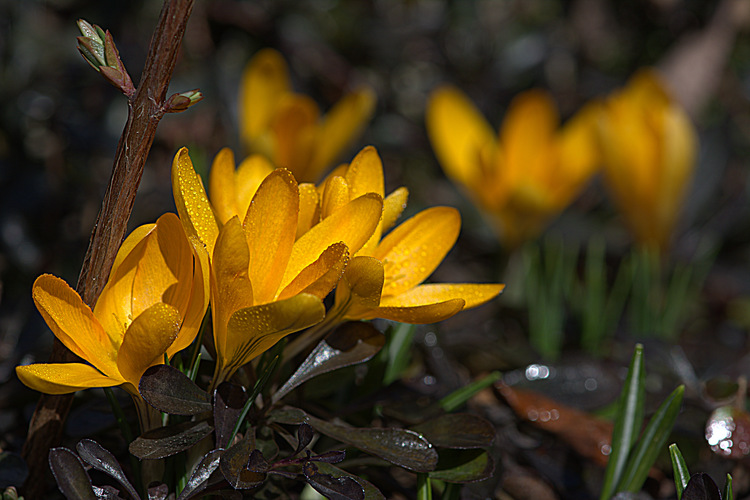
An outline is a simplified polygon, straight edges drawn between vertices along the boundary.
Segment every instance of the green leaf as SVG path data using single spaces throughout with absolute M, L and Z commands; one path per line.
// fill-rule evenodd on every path
M 388 358 L 383 381 L 384 386 L 389 385 L 399 379 L 409 362 L 414 334 L 416 329 L 415 325 L 400 323 L 395 323 L 391 330 L 387 345 L 387 354 Z
M 637 438 L 644 416 L 644 402 L 645 394 L 644 381 L 645 375 L 643 363 L 643 348 L 642 344 L 637 344 L 633 355 L 624 386 L 618 401 L 618 411 L 614 424 L 610 456 L 605 472 L 605 478 L 601 493 L 600 500 L 609 500 L 617 490 L 624 472 L 630 451 Z
M 470 483 L 484 480 L 492 476 L 494 471 L 494 462 L 487 452 L 481 449 L 461 450 L 446 450 L 440 450 L 438 463 L 434 471 L 428 473 L 430 478 L 445 481 L 451 483 Z
M 456 413 L 443 415 L 412 427 L 412 430 L 422 435 L 436 447 L 462 449 L 485 448 L 490 446 L 495 436 L 494 426 L 484 418 L 469 413 Z
M 690 478 L 688 467 L 677 445 L 675 444 L 670 444 L 669 450 L 673 468 L 674 479 L 678 500 L 680 500 Z
M 417 500 L 432 500 L 432 490 L 430 477 L 424 473 L 419 473 L 417 476 Z
M 637 492 L 642 488 L 649 471 L 668 439 L 680 410 L 685 387 L 681 385 L 673 391 L 657 410 L 647 425 L 637 446 L 628 459 L 628 463 L 617 489 L 619 491 Z
M 461 407 L 465 402 L 485 388 L 491 385 L 501 379 L 501 372 L 495 371 L 481 379 L 455 391 L 441 399 L 439 403 L 445 412 L 451 412 Z
M 726 481 L 726 483 L 724 491 L 723 500 L 733 500 L 733 495 L 732 476 L 729 474 L 727 474 Z

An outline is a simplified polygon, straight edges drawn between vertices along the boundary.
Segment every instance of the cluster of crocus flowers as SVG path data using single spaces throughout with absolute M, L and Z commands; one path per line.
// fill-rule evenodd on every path
M 129 235 L 119 249 L 107 283 L 92 310 L 66 282 L 52 275 L 42 275 L 34 282 L 32 294 L 35 304 L 53 333 L 64 345 L 85 362 L 38 364 L 16 367 L 17 375 L 24 384 L 38 391 L 50 394 L 64 394 L 86 388 L 121 386 L 134 397 L 143 426 L 145 405 L 138 394 L 139 380 L 148 367 L 160 363 L 191 344 L 197 335 L 208 306 L 209 290 L 207 254 L 196 245 L 191 244 L 177 215 L 167 213 L 155 223 L 140 226 Z
M 518 95 L 511 103 L 498 136 L 476 108 L 462 92 L 452 86 L 443 86 L 432 93 L 426 112 L 426 126 L 436 155 L 448 177 L 465 188 L 481 209 L 491 217 L 502 241 L 511 248 L 540 234 L 551 218 L 566 208 L 599 167 L 598 150 L 595 137 L 597 113 L 594 105 L 584 107 L 561 128 L 556 105 L 546 91 L 532 90 Z
M 615 202 L 638 243 L 643 247 L 659 252 L 667 249 L 688 186 L 693 174 L 698 140 L 690 120 L 684 111 L 671 97 L 654 72 L 645 70 L 635 75 L 625 88 L 613 94 L 603 102 L 599 129 L 605 179 Z
M 318 180 L 323 173 L 358 135 L 374 111 L 375 97 L 371 89 L 364 88 L 347 94 L 323 117 L 318 106 L 310 97 L 292 92 L 288 67 L 282 55 L 271 49 L 264 49 L 257 53 L 248 64 L 243 74 L 239 98 L 240 104 L 239 115 L 241 140 L 250 152 L 263 154 L 277 166 L 289 169 L 300 182 Z

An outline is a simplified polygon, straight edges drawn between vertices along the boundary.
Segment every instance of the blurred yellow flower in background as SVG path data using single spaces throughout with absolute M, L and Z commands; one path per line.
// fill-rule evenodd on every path
M 501 239 L 507 246 L 514 247 L 537 236 L 552 218 L 567 207 L 598 168 L 599 159 L 596 141 L 596 107 L 585 106 L 561 128 L 555 103 L 545 91 L 533 90 L 520 94 L 511 102 L 498 137 L 483 116 L 461 91 L 451 86 L 444 86 L 434 91 L 429 100 L 426 112 L 426 125 L 434 151 L 448 177 L 465 188 L 481 209 L 490 216 Z
M 287 169 L 276 169 L 266 176 L 257 188 L 245 213 L 232 215 L 223 225 L 219 220 L 184 147 L 175 157 L 172 174 L 175 202 L 188 234 L 193 235 L 207 248 L 211 261 L 211 299 L 214 341 L 218 355 L 213 387 L 230 377 L 240 367 L 265 351 L 286 335 L 318 323 L 324 318 L 325 310 L 322 300 L 337 284 L 351 253 L 356 253 L 369 239 L 378 225 L 382 212 L 382 197 L 373 193 L 364 194 L 345 204 L 324 220 L 297 238 L 300 207 L 299 186 Z M 219 162 L 229 162 L 226 157 Z M 227 169 L 223 175 L 232 173 Z
M 263 154 L 277 166 L 289 169 L 299 181 L 316 181 L 344 150 L 361 132 L 365 124 L 371 118 L 375 105 L 375 96 L 371 89 L 361 89 L 345 95 L 325 116 L 321 116 L 319 106 L 310 97 L 292 92 L 287 64 L 282 55 L 271 49 L 263 49 L 256 54 L 248 64 L 243 74 L 239 98 L 241 140 L 250 152 Z
M 66 394 L 83 388 L 122 386 L 139 402 L 138 384 L 143 373 L 151 365 L 163 363 L 165 354 L 169 357 L 190 345 L 198 332 L 209 301 L 208 256 L 188 241 L 182 225 L 175 214 L 167 213 L 155 223 L 141 226 L 133 231 L 119 249 L 107 283 L 92 311 L 75 291 L 61 279 L 47 274 L 41 276 L 34 282 L 32 294 L 36 306 L 57 338 L 74 353 L 88 363 L 34 364 L 15 368 L 20 380 L 29 387 L 48 394 Z
M 626 87 L 610 96 L 603 104 L 599 131 L 606 183 L 618 208 L 639 244 L 649 249 L 664 252 L 667 248 L 688 187 L 693 174 L 697 149 L 697 138 L 693 126 L 685 112 L 669 95 L 656 73 L 644 69 L 633 77 Z

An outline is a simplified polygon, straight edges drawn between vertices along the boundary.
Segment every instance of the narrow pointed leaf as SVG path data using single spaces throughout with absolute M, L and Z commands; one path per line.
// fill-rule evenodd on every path
M 255 440 L 251 432 L 245 439 L 227 449 L 220 459 L 220 469 L 225 478 L 234 489 L 248 489 L 262 484 L 266 478 L 266 474 L 250 471 L 247 467 L 251 454 L 255 447 Z
M 309 461 L 319 462 L 323 462 L 331 464 L 342 462 L 346 457 L 345 451 L 341 450 L 335 450 L 311 457 Z
M 330 500 L 365 500 L 364 488 L 356 481 L 351 477 L 344 475 L 337 477 L 329 474 L 321 473 L 316 465 L 311 462 L 307 462 L 303 467 L 303 473 L 308 483 L 317 491 Z
M 385 336 L 368 323 L 360 322 L 348 322 L 339 327 L 324 340 L 320 342 L 298 369 L 289 379 L 273 396 L 273 402 L 278 401 L 295 388 L 314 377 L 334 370 L 369 360 L 378 353 L 385 343 Z
M 680 500 L 690 478 L 688 467 L 679 449 L 676 444 L 671 444 L 669 449 L 673 470 L 674 479 L 678 500 Z
M 220 459 L 224 452 L 224 449 L 216 449 L 206 453 L 194 470 L 184 488 L 181 492 L 177 500 L 187 500 L 199 494 L 207 488 L 210 476 L 219 468 Z
M 197 386 L 192 380 L 180 371 L 168 365 L 155 365 L 146 370 L 139 383 L 139 391 L 142 397 L 153 407 L 163 412 L 175 415 L 197 415 L 211 410 L 212 406 L 209 402 L 208 394 Z
M 640 491 L 651 467 L 662 450 L 668 439 L 680 410 L 685 387 L 681 385 L 671 393 L 667 399 L 662 403 L 646 427 L 636 447 L 631 454 L 626 468 L 617 489 L 621 491 L 628 491 L 635 492 Z
M 205 421 L 186 422 L 172 426 L 159 428 L 145 433 L 134 440 L 129 447 L 129 452 L 141 459 L 155 459 L 162 458 L 176 454 L 189 448 L 213 432 L 213 427 Z
M 683 490 L 682 500 L 721 500 L 721 496 L 718 487 L 708 474 L 704 473 L 697 473 L 691 477 L 684 491 Z
M 49 461 L 50 467 L 60 490 L 67 499 L 72 500 L 96 500 L 97 498 L 92 487 L 91 481 L 81 461 L 76 454 L 66 448 L 61 447 L 51 449 L 49 455 Z
M 119 463 L 111 452 L 107 450 L 95 441 L 88 439 L 83 439 L 76 445 L 76 449 L 81 459 L 90 465 L 95 469 L 105 473 L 112 477 L 121 485 L 125 488 L 128 493 L 134 498 L 138 498 L 138 494 L 125 475 Z
M 406 429 L 386 428 L 357 428 L 334 424 L 308 415 L 308 422 L 318 431 L 332 438 L 355 447 L 363 451 L 410 470 L 418 472 L 428 472 L 434 469 L 437 463 L 438 455 L 431 443 L 417 433 Z
M 617 486 L 621 480 L 630 451 L 639 433 L 643 420 L 645 391 L 644 384 L 645 374 L 643 364 L 643 345 L 637 344 L 635 349 L 625 383 L 619 398 L 617 416 L 614 424 L 610 457 L 605 472 L 605 480 L 601 491 L 600 500 L 609 500 L 617 490 Z
M 446 414 L 410 428 L 425 437 L 431 443 L 437 447 L 461 449 L 480 448 L 486 448 L 490 446 L 495 436 L 494 428 L 490 422 L 479 416 L 466 413 L 458 413 L 454 414 Z
M 228 382 L 223 382 L 216 390 L 214 394 L 214 409 L 213 413 L 214 425 L 216 436 L 216 446 L 223 448 L 228 447 L 230 437 L 244 406 L 248 399 L 248 395 L 244 387 L 232 384 Z
M 729 474 L 727 474 L 725 487 L 723 496 L 723 500 L 733 500 L 733 495 L 732 476 Z
M 491 477 L 494 471 L 494 462 L 485 450 L 473 449 L 471 450 L 441 450 L 439 460 L 435 470 L 429 472 L 429 477 L 432 479 L 440 480 L 452 483 L 469 483 L 483 480 Z

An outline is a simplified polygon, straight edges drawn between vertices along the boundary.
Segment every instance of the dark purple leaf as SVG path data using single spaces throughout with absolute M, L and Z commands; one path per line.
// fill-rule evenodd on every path
M 334 424 L 325 421 L 308 415 L 308 422 L 319 432 L 397 465 L 418 472 L 428 472 L 434 469 L 438 460 L 437 452 L 427 440 L 415 432 L 407 429 L 385 428 L 357 428 Z
M 268 420 L 270 422 L 274 422 L 282 424 L 295 425 L 300 425 L 307 421 L 307 415 L 303 410 L 292 407 L 285 407 L 280 409 L 274 410 L 269 413 Z
M 198 494 L 200 494 L 208 487 L 209 479 L 212 475 L 219 467 L 220 459 L 224 452 L 224 449 L 216 449 L 207 453 L 196 467 L 177 500 L 187 500 Z
M 125 475 L 120 465 L 112 453 L 111 453 L 96 442 L 90 439 L 83 439 L 77 444 L 76 449 L 81 459 L 95 469 L 105 473 L 113 478 L 134 498 L 138 498 L 138 494 Z
M 169 490 L 166 484 L 161 483 L 150 487 L 147 489 L 148 500 L 165 500 L 169 494 Z
M 257 448 L 251 452 L 246 467 L 249 470 L 253 472 L 264 473 L 268 472 L 270 467 L 267 461 L 259 450 Z
M 352 474 L 328 463 L 322 462 L 316 462 L 315 464 L 319 473 L 329 475 L 335 478 L 342 477 L 349 477 L 358 483 L 364 489 L 364 500 L 385 500 L 385 498 L 381 492 L 370 482 L 362 478 Z
M 293 455 L 295 456 L 308 446 L 314 436 L 314 432 L 311 426 L 304 421 L 298 428 L 297 437 L 298 444 L 296 449 Z
M 60 490 L 67 499 L 72 500 L 96 500 L 97 496 L 93 490 L 91 481 L 79 457 L 69 449 L 62 447 L 50 449 L 49 456 L 49 461 L 50 467 Z
M 331 464 L 338 463 L 344 460 L 346 456 L 345 450 L 337 450 L 328 452 L 318 455 L 313 456 L 308 460 L 318 462 L 325 462 Z
M 232 446 L 224 452 L 220 459 L 220 468 L 222 473 L 229 484 L 236 489 L 248 489 L 262 484 L 266 478 L 266 474 L 248 470 L 247 468 L 251 453 L 255 448 L 255 440 L 251 431 L 243 440 Z
M 184 374 L 171 366 L 161 364 L 148 368 L 139 382 L 139 391 L 144 400 L 157 409 L 170 414 L 181 415 L 196 415 L 213 410 L 209 401 L 208 394 L 200 388 Z
M 341 368 L 369 360 L 380 351 L 385 342 L 385 336 L 369 323 L 353 321 L 342 324 L 324 340 L 319 343 L 297 370 L 273 396 L 272 401 L 276 402 L 301 384 L 316 376 Z
M 491 423 L 482 417 L 465 413 L 454 413 L 443 415 L 412 427 L 412 430 L 422 435 L 436 447 L 464 449 L 477 448 L 486 448 L 490 446 L 495 436 L 495 430 Z
M 214 393 L 214 399 L 213 414 L 216 437 L 216 446 L 220 448 L 227 448 L 229 445 L 228 441 L 231 436 L 235 425 L 249 396 L 244 387 L 232 384 L 228 382 L 222 382 Z
M 682 500 L 721 500 L 721 495 L 718 487 L 708 474 L 704 473 L 698 473 L 693 475 L 692 475 L 682 494 Z
M 213 429 L 205 420 L 196 422 L 187 422 L 167 427 L 157 428 L 138 437 L 129 445 L 129 451 L 140 459 L 155 459 L 162 458 L 176 454 L 189 448 L 212 433 Z
M 468 483 L 480 481 L 491 477 L 494 471 L 494 462 L 486 451 L 478 449 L 456 450 L 446 449 L 440 451 L 440 457 L 436 468 L 429 473 L 429 477 L 435 479 L 453 483 Z
M 308 483 L 317 491 L 330 500 L 365 500 L 365 495 L 363 487 L 357 481 L 352 478 L 347 476 L 335 477 L 329 474 L 320 473 L 315 464 L 308 462 L 303 465 L 303 472 Z
M 96 486 L 92 486 L 94 492 L 96 496 L 97 500 L 126 500 L 120 496 L 120 491 L 114 487 L 109 485 L 106 485 L 101 487 Z M 140 497 L 137 496 L 133 498 L 139 499 Z

